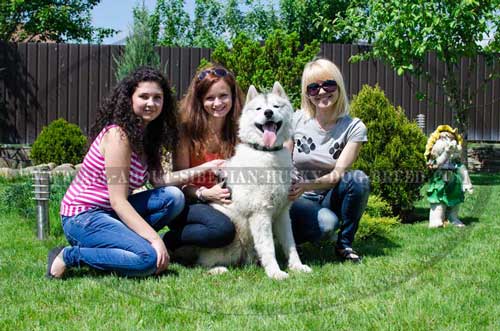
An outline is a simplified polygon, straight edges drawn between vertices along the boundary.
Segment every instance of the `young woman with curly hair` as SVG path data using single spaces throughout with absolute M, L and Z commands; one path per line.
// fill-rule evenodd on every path
M 243 105 L 243 94 L 237 84 L 234 75 L 222 66 L 209 64 L 197 72 L 191 82 L 187 92 L 180 105 L 181 121 L 180 140 L 174 156 L 174 170 L 189 170 L 211 160 L 226 159 L 233 155 L 237 140 L 238 122 Z M 213 173 L 207 173 L 181 187 L 188 201 L 181 215 L 169 225 L 170 230 L 164 237 L 164 241 L 168 248 L 173 251 L 181 245 L 193 245 L 212 248 L 225 246 L 233 240 L 235 232 L 234 226 L 230 219 L 207 204 L 209 202 L 222 203 L 231 203 L 229 190 L 219 183 Z M 198 226 L 199 232 L 186 231 L 187 226 Z
M 194 176 L 217 166 L 219 161 L 208 162 L 188 172 L 165 173 L 161 167 L 161 156 L 163 151 L 172 151 L 178 141 L 176 104 L 167 81 L 159 71 L 148 67 L 140 67 L 117 84 L 112 93 L 99 110 L 91 139 L 92 143 L 84 159 L 82 167 L 68 189 L 61 203 L 60 213 L 64 232 L 71 246 L 55 248 L 49 252 L 47 274 L 48 278 L 61 278 L 68 268 L 86 265 L 96 269 L 110 271 L 127 276 L 145 276 L 165 270 L 169 263 L 169 254 L 157 231 L 170 223 L 184 208 L 184 196 L 176 186 L 187 182 Z M 156 188 L 131 195 L 133 190 L 143 186 L 148 179 Z

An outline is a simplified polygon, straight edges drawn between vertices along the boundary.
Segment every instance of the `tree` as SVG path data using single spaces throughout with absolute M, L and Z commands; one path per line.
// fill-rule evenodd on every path
M 69 40 L 96 42 L 101 42 L 103 38 L 110 36 L 118 32 L 112 29 L 93 27 L 91 23 L 91 11 L 101 0 L 68 0 L 64 1 L 56 0 L 2 0 L 0 6 L 0 39 L 4 41 L 18 42 L 22 41 L 26 42 L 33 41 L 50 41 L 61 42 Z
M 236 37 L 239 33 L 243 33 L 255 40 L 262 40 L 279 26 L 277 14 L 272 5 L 264 6 L 260 0 L 247 0 L 243 1 L 233 0 L 195 0 L 194 18 L 185 11 L 184 0 L 158 0 L 154 13 L 159 16 L 160 31 L 159 44 L 165 46 L 183 46 L 215 48 L 220 41 L 230 44 L 231 40 Z
M 133 13 L 133 25 L 129 35 L 126 40 L 125 49 L 123 55 L 118 59 L 114 59 L 117 65 L 116 74 L 116 80 L 119 81 L 138 67 L 145 65 L 160 69 L 160 58 L 155 49 L 155 45 L 158 33 L 155 29 L 158 25 L 158 17 L 154 15 L 150 15 L 143 2 L 143 4 L 134 8 Z
M 321 42 L 330 43 L 336 42 L 345 43 L 350 41 L 347 36 L 341 33 L 333 33 L 330 28 L 333 22 L 346 11 L 350 2 L 349 0 L 332 0 L 328 1 L 320 0 L 280 0 L 280 22 L 283 29 L 289 32 L 297 32 L 302 43 L 309 43 L 313 40 L 317 40 Z
M 223 43 L 219 44 L 212 54 L 212 60 L 230 69 L 235 74 L 238 84 L 245 92 L 252 83 L 260 90 L 270 90 L 276 80 L 280 82 L 295 107 L 300 106 L 301 76 L 304 65 L 315 57 L 320 50 L 319 43 L 315 41 L 308 45 L 301 45 L 297 33 L 288 33 L 281 30 L 275 30 L 266 40 L 263 45 L 259 42 L 242 33 L 231 41 L 231 48 Z
M 347 32 L 353 39 L 366 41 L 372 46 L 359 55 L 352 57 L 354 61 L 365 60 L 370 58 L 382 60 L 394 68 L 400 76 L 406 72 L 414 75 L 421 76 L 442 86 L 446 102 L 453 113 L 454 121 L 463 137 L 467 138 L 468 114 L 473 108 L 473 98 L 476 91 L 470 90 L 476 55 L 484 55 L 490 62 L 493 72 L 487 79 L 493 79 L 499 76 L 498 56 L 495 52 L 500 51 L 498 40 L 498 31 L 500 31 L 500 22 L 498 11 L 500 0 L 425 0 L 418 1 L 396 0 L 359 0 L 352 3 L 343 19 L 336 22 L 333 30 Z M 446 65 L 446 71 L 441 80 L 425 70 L 425 58 L 429 52 L 433 52 Z M 467 62 L 469 76 L 461 80 L 459 76 L 462 57 L 472 60 Z M 485 35 L 495 35 L 496 41 L 485 47 L 481 43 Z

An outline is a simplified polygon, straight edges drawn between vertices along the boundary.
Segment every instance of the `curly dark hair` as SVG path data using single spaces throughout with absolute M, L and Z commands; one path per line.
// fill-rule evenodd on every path
M 178 142 L 178 119 L 177 104 L 167 80 L 159 70 L 149 67 L 140 67 L 128 75 L 117 84 L 108 98 L 103 102 L 98 111 L 95 124 L 92 128 L 90 141 L 93 141 L 102 129 L 107 126 L 112 124 L 116 124 L 123 130 L 129 141 L 133 151 L 138 154 L 146 156 L 147 163 L 150 170 L 161 170 L 162 153 L 165 151 L 173 151 Z M 159 116 L 148 124 L 144 130 L 142 119 L 135 114 L 132 109 L 132 96 L 140 82 L 155 82 L 159 84 L 163 92 L 163 107 Z
M 232 108 L 224 123 L 222 141 L 219 147 L 219 153 L 225 158 L 229 158 L 234 154 L 235 146 L 238 141 L 237 133 L 238 131 L 238 122 L 243 106 L 243 93 L 237 83 L 233 74 L 221 65 L 210 63 L 199 69 L 190 83 L 187 93 L 181 101 L 180 105 L 181 117 L 181 132 L 183 136 L 189 137 L 191 148 L 195 155 L 201 155 L 206 149 L 206 142 L 209 135 L 208 124 L 209 114 L 203 109 L 203 98 L 213 84 L 221 80 L 225 81 L 230 86 L 232 97 Z M 207 70 L 214 70 L 217 69 L 224 69 L 228 74 L 223 77 L 220 77 L 211 73 L 206 75 L 202 80 L 198 78 L 200 73 Z

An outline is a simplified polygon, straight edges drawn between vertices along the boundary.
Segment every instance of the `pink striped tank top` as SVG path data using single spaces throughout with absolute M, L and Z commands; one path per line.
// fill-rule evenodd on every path
M 96 207 L 108 210 L 112 209 L 110 204 L 107 179 L 105 172 L 105 160 L 99 149 L 100 144 L 104 134 L 117 125 L 109 125 L 100 132 L 90 147 L 85 157 L 81 168 L 72 182 L 65 195 L 61 203 L 60 214 L 66 216 L 73 216 L 85 211 Z M 132 152 L 131 159 L 131 164 L 129 176 L 129 195 L 134 190 L 144 185 L 148 177 L 147 166 L 143 165 L 141 160 L 135 152 Z

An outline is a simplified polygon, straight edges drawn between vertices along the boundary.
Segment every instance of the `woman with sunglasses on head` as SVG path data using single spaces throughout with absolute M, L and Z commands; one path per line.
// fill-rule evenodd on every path
M 199 71 L 192 80 L 185 96 L 181 101 L 180 107 L 181 115 L 181 127 L 180 140 L 174 156 L 173 170 L 190 169 L 206 162 L 227 159 L 233 155 L 237 139 L 238 121 L 243 105 L 243 95 L 235 80 L 235 76 L 222 66 L 210 64 Z M 172 230 L 165 234 L 164 241 L 168 249 L 172 251 L 183 245 L 192 245 L 213 248 L 225 246 L 233 240 L 235 232 L 234 226 L 228 217 L 206 204 L 213 202 L 223 204 L 231 203 L 229 188 L 224 187 L 224 182 L 218 183 L 216 176 L 211 173 L 195 179 L 188 184 L 181 187 L 188 201 L 183 211 L 169 227 Z M 196 229 L 196 231 L 187 231 L 187 229 Z
M 334 237 L 334 231 L 339 228 L 336 244 L 336 253 L 343 260 L 361 262 L 361 256 L 352 249 L 353 240 L 361 217 L 365 209 L 369 193 L 369 179 L 361 170 L 348 171 L 357 158 L 363 142 L 367 141 L 367 129 L 360 119 L 349 117 L 349 103 L 346 93 L 342 76 L 336 65 L 327 59 L 318 59 L 306 64 L 302 76 L 301 109 L 294 114 L 293 125 L 293 140 L 287 144 L 292 151 L 293 161 L 298 174 L 297 182 L 290 189 L 289 198 L 294 201 L 290 211 L 292 226 L 296 243 L 313 242 L 326 237 Z
M 100 108 L 92 132 L 91 145 L 83 161 L 82 167 L 68 189 L 61 203 L 60 213 L 64 232 L 71 246 L 55 248 L 49 252 L 46 277 L 51 278 L 61 278 L 67 269 L 84 265 L 100 270 L 109 271 L 126 276 L 145 276 L 165 270 L 169 263 L 169 254 L 157 231 L 166 226 L 183 210 L 185 200 L 183 194 L 176 186 L 188 182 L 191 178 L 212 168 L 217 169 L 217 162 L 208 163 L 189 172 L 184 171 L 169 173 L 163 171 L 161 165 L 161 154 L 163 150 L 172 151 L 178 143 L 177 114 L 176 103 L 166 78 L 157 70 L 147 67 L 140 67 L 121 80 Z M 157 188 L 131 194 L 134 190 L 144 185 L 147 180 Z

